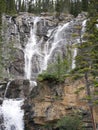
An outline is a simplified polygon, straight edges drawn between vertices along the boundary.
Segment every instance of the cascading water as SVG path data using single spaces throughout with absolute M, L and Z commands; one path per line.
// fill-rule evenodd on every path
M 35 17 L 33 19 L 33 26 L 32 23 L 28 25 L 31 26 L 30 35 L 30 39 L 29 37 L 28 42 L 24 49 L 25 67 L 25 78 L 30 80 L 30 83 L 34 85 L 31 86 L 35 86 L 38 85 L 34 81 L 32 82 L 34 76 L 35 79 L 37 75 L 43 71 L 47 69 L 48 65 L 55 62 L 59 53 L 63 58 L 66 56 L 66 44 L 70 43 L 69 42 L 66 35 L 67 35 L 67 32 L 72 34 L 72 32 L 68 30 L 70 30 L 70 24 L 72 24 L 72 22 L 69 22 L 63 25 L 60 25 L 51 29 L 49 29 L 47 34 L 45 34 L 48 38 L 47 42 L 46 40 L 45 42 L 44 37 L 43 35 L 42 37 L 37 35 L 38 33 L 38 25 L 40 21 L 44 19 L 45 18 Z M 24 130 L 24 120 L 23 122 L 24 111 L 20 109 L 23 104 L 24 99 L 19 100 L 15 99 L 9 99 L 5 98 L 6 96 L 7 91 L 9 87 L 10 82 L 9 82 L 6 88 L 4 96 L 4 100 L 2 105 L 0 108 L 0 116 L 4 117 L 3 118 L 3 123 L 4 127 L 3 130 Z M 74 69 L 76 65 L 75 64 L 75 58 L 77 54 L 77 48 L 74 48 L 73 52 L 72 65 L 72 69 Z M 81 34 L 83 34 L 85 30 L 86 21 L 85 20 L 82 24 L 82 30 Z M 16 36 L 18 30 L 15 24 L 14 28 L 15 32 L 14 32 Z M 45 19 L 44 22 L 43 26 L 47 26 Z M 11 19 L 10 18 L 9 23 L 11 23 Z M 32 89 L 31 87 L 30 89 Z
M 37 23 L 39 20 L 39 19 L 37 16 L 34 20 L 33 30 L 31 25 L 30 37 L 24 51 L 25 53 L 25 77 L 30 80 L 31 79 L 32 67 L 31 69 L 32 65 L 32 58 L 34 54 L 38 53 L 37 46 L 36 29 L 37 31 Z
M 74 69 L 76 67 L 75 58 L 77 55 L 78 48 L 77 50 L 76 46 L 73 50 L 72 65 L 72 69 Z M 84 42 L 83 37 L 84 34 L 86 30 L 86 24 L 87 20 L 84 20 L 82 23 L 82 27 L 81 34 L 82 42 Z M 77 43 L 80 43 L 80 39 L 77 39 Z
M 48 63 L 49 60 L 52 59 L 53 54 L 55 50 L 59 48 L 65 44 L 66 46 L 66 40 L 67 39 L 63 38 L 63 29 L 67 30 L 65 29 L 68 27 L 69 23 L 70 22 L 67 23 L 63 26 L 59 26 L 56 31 L 54 35 L 54 39 L 52 43 L 51 44 L 51 48 L 50 45 L 49 40 L 50 42 L 51 36 L 50 38 L 47 42 L 44 49 L 44 55 L 45 53 L 44 58 L 44 59 L 43 62 L 44 60 L 43 65 L 41 71 L 42 73 L 42 71 L 47 69 Z M 59 49 L 59 54 L 60 52 L 61 51 L 63 51 Z
M 40 18 L 36 18 L 35 17 L 34 22 L 33 30 L 31 26 L 31 28 L 30 37 L 27 44 L 25 48 L 25 77 L 30 80 L 32 77 L 32 73 L 34 77 L 35 76 L 39 74 L 40 72 L 41 74 L 43 70 L 46 70 L 50 60 L 52 61 L 52 58 L 56 59 L 55 58 L 53 55 L 56 53 L 61 53 L 62 55 L 62 49 L 60 48 L 64 48 L 66 44 L 66 36 L 63 35 L 67 35 L 63 32 L 66 31 L 67 27 L 69 26 L 69 22 L 62 26 L 58 26 L 58 27 L 51 31 L 50 29 L 49 32 L 51 33 L 46 34 L 49 36 L 50 34 L 50 36 L 47 42 L 45 44 L 42 37 L 40 41 L 37 41 L 36 30 L 37 32 L 37 22 L 40 21 Z M 44 23 L 45 25 L 45 20 Z
M 6 99 L 5 101 L 4 99 L 2 106 L 0 108 L 0 116 L 4 117 L 3 118 L 3 124 L 2 122 L 1 126 L 2 124 L 1 129 L 3 126 L 3 130 L 24 130 L 24 121 L 23 120 L 24 112 L 25 111 L 21 110 L 21 106 L 23 105 L 23 100 L 17 101 L 19 100 L 14 99 L 16 100 L 12 99 Z
M 24 114 L 24 110 L 21 109 L 21 108 L 23 104 L 24 100 L 22 99 L 18 100 L 20 99 L 10 99 L 6 98 L 7 91 L 9 88 L 9 84 L 10 86 L 11 81 L 9 81 L 6 87 L 6 89 L 4 95 L 4 99 L 2 105 L 0 107 L 0 117 L 3 117 L 1 118 L 0 119 L 1 120 L 2 120 L 0 124 L 0 130 L 24 130 L 24 119 L 23 121 Z
M 7 91 L 11 82 L 10 80 L 7 84 L 4 95 L 4 100 L 6 97 Z
M 74 69 L 76 67 L 75 58 L 77 55 L 77 48 L 75 48 L 74 47 L 73 52 L 72 65 L 72 69 Z

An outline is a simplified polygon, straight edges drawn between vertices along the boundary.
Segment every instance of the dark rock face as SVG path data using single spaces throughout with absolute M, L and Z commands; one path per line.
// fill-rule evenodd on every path
M 3 123 L 4 123 L 3 116 L 4 115 L 0 115 L 0 130 L 5 130 L 5 127 Z
M 15 51 L 13 55 L 13 62 L 10 64 L 9 69 L 10 73 L 14 75 L 15 74 L 17 76 L 24 76 L 24 54 L 22 50 L 18 49 L 16 50 Z
M 24 76 L 24 63 L 25 65 L 24 56 L 24 49 L 27 43 L 30 36 L 30 30 L 31 26 L 33 29 L 34 25 L 34 21 L 35 17 L 33 14 L 24 13 L 14 17 L 6 16 L 3 17 L 3 21 L 5 28 L 3 29 L 3 33 L 2 33 L 4 41 L 3 50 L 3 58 L 5 63 L 4 63 L 6 67 L 5 68 L 5 73 L 9 72 L 11 76 L 12 75 L 15 78 L 21 77 L 22 79 Z M 49 38 L 51 37 L 51 39 L 49 41 L 50 47 L 52 43 L 54 38 L 55 37 L 52 37 L 53 34 L 59 25 L 63 25 L 68 22 L 71 21 L 68 28 L 65 30 L 64 31 L 62 35 L 62 38 L 67 38 L 63 42 L 65 42 L 69 44 L 77 43 L 77 39 L 79 39 L 80 38 L 81 28 L 82 23 L 85 18 L 85 14 L 82 14 L 77 17 L 78 18 L 73 18 L 73 16 L 71 15 L 66 15 L 62 14 L 59 18 L 56 18 L 55 16 L 51 16 L 41 15 L 43 16 L 39 17 L 40 19 L 37 23 L 37 28 L 36 32 L 37 42 L 39 42 L 43 37 L 43 44 L 42 44 L 40 49 L 43 50 L 44 46 L 44 45 Z M 39 73 L 36 71 L 38 71 L 36 67 L 35 60 L 38 61 L 38 59 L 39 59 L 37 55 L 35 55 L 32 61 L 32 69 L 34 74 L 33 74 L 36 78 L 36 73 Z M 54 58 L 51 60 L 49 60 L 49 64 L 50 63 L 54 62 L 56 57 L 59 50 L 57 49 L 53 55 Z M 59 46 L 59 47 L 62 52 L 62 56 L 65 57 L 66 53 L 66 48 L 62 47 Z M 50 36 L 49 37 L 48 32 L 49 30 L 53 30 Z M 77 35 L 74 38 L 72 35 L 73 33 Z M 59 45 L 62 44 L 62 41 L 61 40 L 59 44 Z
M 24 78 L 24 49 L 27 43 L 30 36 L 30 27 L 35 25 L 34 24 L 34 16 L 31 14 L 20 14 L 19 16 L 15 17 L 11 17 L 7 16 L 2 19 L 6 22 L 6 27 L 3 31 L 3 35 L 5 43 L 3 47 L 4 53 L 3 51 L 4 59 L 8 62 L 5 62 L 6 67 L 6 71 L 9 71 L 10 75 L 11 73 L 15 79 L 11 81 L 6 94 L 6 98 L 24 98 L 25 100 L 24 104 L 21 109 L 24 109 L 25 113 L 24 119 L 25 123 L 25 130 L 47 130 L 47 128 L 45 128 L 39 127 L 51 122 L 55 122 L 63 116 L 70 113 L 73 109 L 81 108 L 81 106 L 77 105 L 76 100 L 77 102 L 77 95 L 73 94 L 75 90 L 73 90 L 73 93 L 70 92 L 78 85 L 70 86 L 66 86 L 71 90 L 67 90 L 64 84 L 58 84 L 48 83 L 47 81 L 43 83 L 38 83 L 38 85 L 32 89 L 31 88 L 29 80 L 25 79 Z M 63 37 L 65 38 L 66 36 L 66 42 L 70 44 L 71 44 L 75 43 L 78 38 L 81 37 L 79 35 L 81 31 L 81 27 L 82 23 L 85 18 L 85 16 L 79 16 L 75 19 L 74 20 L 72 15 L 66 16 L 63 15 L 58 18 L 57 18 L 53 16 L 47 16 L 41 17 L 39 22 L 37 24 L 37 29 L 36 34 L 38 42 L 43 36 L 43 44 L 40 49 L 43 49 L 45 42 L 51 37 L 51 38 L 49 42 L 50 47 L 54 38 L 50 36 L 47 34 L 50 29 L 53 29 L 51 35 L 54 33 L 55 29 L 58 25 L 62 25 L 72 20 L 73 18 L 73 22 L 70 23 L 68 28 L 64 31 Z M 32 61 L 32 68 L 34 73 L 36 74 L 37 72 L 35 61 L 39 59 L 37 55 L 35 55 L 33 60 Z M 7 82 L 0 87 L 0 97 L 4 98 L 4 94 L 6 89 Z M 65 57 L 66 53 L 66 49 L 65 48 L 61 48 L 63 57 Z M 85 114 L 84 108 L 82 108 L 83 110 L 82 114 L 87 116 L 87 110 Z M 0 130 L 4 130 L 5 129 L 3 125 L 0 125 Z M 48 63 L 54 62 L 56 58 L 54 58 Z M 0 120 L 0 124 L 2 124 L 3 120 L 1 116 Z M 73 31 L 76 35 L 76 37 L 72 37 Z M 53 55 L 56 57 L 58 49 Z M 13 130 L 15 126 L 12 126 L 11 130 Z M 0 103 L 1 104 L 2 104 L 2 100 L 1 98 Z M 62 43 L 60 40 L 59 45 Z M 10 53 L 10 56 L 6 55 Z
M 29 88 L 30 90 L 30 84 L 29 80 L 18 79 L 11 81 L 11 82 L 9 86 L 6 94 L 6 98 L 27 98 L 28 97 L 30 93 Z
M 46 128 L 43 127 L 40 126 L 44 124 L 42 122 L 44 121 L 45 124 L 46 121 L 46 124 L 49 120 L 49 117 L 48 117 L 52 110 L 53 110 L 53 106 L 54 105 L 50 104 L 56 101 L 57 99 L 54 97 L 57 96 L 62 97 L 63 93 L 64 95 L 63 91 L 64 87 L 62 84 L 62 87 L 59 85 L 54 84 L 46 82 L 45 81 L 43 86 L 43 83 L 38 83 L 38 86 L 37 86 L 33 88 L 30 94 L 30 98 L 26 100 L 25 101 L 23 108 L 25 111 L 25 118 L 24 116 L 25 122 L 25 130 L 33 130 L 31 129 L 38 130 L 36 129 L 40 130 L 38 129 L 43 130 L 45 130 L 45 129 Z M 43 113 L 41 116 L 40 118 L 39 116 L 38 114 L 38 118 L 39 118 L 37 122 L 36 123 L 37 114 L 35 108 L 36 110 L 36 106 L 37 102 L 39 102 L 42 104 L 37 103 L 39 104 L 39 108 L 40 110 L 40 105 L 43 105 L 43 109 L 45 109 L 45 111 L 43 110 L 45 113 L 41 112 Z M 47 102 L 46 105 L 48 107 L 44 108 L 44 106 L 45 104 L 42 102 Z M 49 94 L 49 96 L 45 96 L 48 94 Z M 59 90 L 57 89 L 59 86 Z M 40 121 L 40 119 L 41 118 L 42 121 Z M 38 109 L 37 112 L 39 111 Z M 48 103 L 49 101 L 50 103 Z M 43 115 L 44 113 L 45 115 Z M 48 101 L 45 101 L 46 100 Z
M 24 118 L 25 126 L 25 130 L 48 130 L 48 128 L 44 128 L 45 125 L 47 124 L 56 123 L 58 119 L 59 119 L 67 114 L 73 114 L 73 111 L 79 111 L 80 113 L 83 117 L 84 121 L 90 119 L 90 114 L 88 108 L 87 109 L 84 104 L 83 106 L 80 102 L 80 100 L 81 95 L 84 96 L 82 92 L 78 98 L 76 97 L 79 96 L 74 93 L 76 90 L 78 85 L 82 86 L 84 82 L 82 83 L 80 81 L 76 81 L 79 83 L 75 83 L 69 84 L 67 81 L 67 84 L 58 84 L 46 81 L 42 82 L 38 82 L 38 85 L 31 90 L 30 87 L 31 87 L 30 84 L 29 80 L 19 79 L 15 79 L 10 82 L 6 95 L 7 98 L 17 98 L 17 100 L 21 98 L 24 98 L 25 100 L 23 105 L 22 108 L 23 109 L 25 113 Z M 5 130 L 4 126 L 3 125 L 3 119 L 1 114 L 0 117 L 0 130 Z M 91 127 L 91 122 L 89 123 L 85 122 L 85 128 L 90 129 Z M 0 94 L 1 94 L 4 89 L 5 88 L 3 88 Z M 14 129 L 14 126 L 12 126 L 12 129 Z M 55 130 L 55 128 L 50 128 L 53 129 Z M 81 85 L 79 84 L 81 83 Z
M 28 98 L 31 92 L 31 90 L 30 81 L 26 79 L 27 80 L 23 79 L 15 79 L 11 81 L 10 81 L 7 83 L 8 82 L 2 83 L 2 87 L 0 87 L 0 104 L 2 104 L 3 99 L 6 98 Z M 8 84 L 8 89 L 7 87 Z M 6 90 L 6 95 L 5 93 Z M 4 96 L 5 94 L 5 98 Z

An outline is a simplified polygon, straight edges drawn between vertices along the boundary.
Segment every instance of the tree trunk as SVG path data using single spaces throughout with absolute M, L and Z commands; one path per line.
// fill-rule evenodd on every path
M 91 97 L 90 85 L 88 79 L 88 72 L 85 73 L 86 89 L 87 95 L 88 97 L 89 95 L 90 99 L 88 99 L 88 105 L 90 110 L 92 123 L 93 127 L 93 130 L 96 130 L 96 125 L 94 120 L 93 109 L 93 105 Z

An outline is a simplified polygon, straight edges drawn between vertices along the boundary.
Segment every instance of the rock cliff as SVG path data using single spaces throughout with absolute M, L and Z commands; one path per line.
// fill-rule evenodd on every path
M 44 50 L 45 46 L 46 43 L 50 44 L 49 48 L 51 49 L 51 44 L 54 42 L 55 36 L 56 38 L 55 33 L 58 27 L 60 31 L 60 27 L 62 32 L 56 35 L 58 35 L 59 42 L 58 45 L 52 53 L 52 56 L 49 58 L 48 63 L 49 65 L 51 62 L 55 62 L 55 58 L 57 57 L 58 51 L 64 58 L 66 55 L 66 49 L 65 45 L 67 44 L 71 45 L 75 43 L 80 43 L 81 36 L 83 35 L 83 22 L 86 18 L 86 14 L 85 13 L 81 13 L 77 18 L 73 18 L 73 16 L 68 14 L 62 14 L 59 19 L 54 16 L 38 16 L 39 19 L 36 26 L 36 37 L 37 41 L 35 41 L 39 44 L 38 46 L 39 52 L 42 57 L 37 54 L 37 51 L 36 53 L 32 59 L 32 71 L 33 75 L 31 76 L 32 78 L 36 76 L 41 70 L 42 72 L 42 65 L 38 66 L 38 64 L 42 64 L 45 59 L 43 59 L 45 54 Z M 11 76 L 9 77 L 18 78 L 24 78 L 25 72 L 24 73 L 25 63 L 25 48 L 28 42 L 30 42 L 30 36 L 31 26 L 34 30 L 34 23 L 35 17 L 33 14 L 25 13 L 20 13 L 19 15 L 13 16 L 3 16 L 3 27 L 2 34 L 4 43 L 2 47 L 3 52 L 2 56 L 3 58 L 3 62 L 5 69 L 5 73 L 6 77 Z M 67 23 L 69 24 L 67 28 L 63 25 Z M 38 68 L 36 67 L 37 65 L 38 67 Z
M 21 108 L 25 110 L 24 122 L 25 120 L 25 129 L 30 130 L 34 129 L 35 130 L 39 129 L 43 130 L 45 125 L 48 124 L 54 123 L 55 124 L 58 120 L 67 115 L 72 115 L 73 113 L 77 113 L 81 115 L 82 115 L 84 124 L 87 130 L 88 130 L 91 128 L 91 116 L 88 103 L 87 104 L 85 82 L 84 78 L 81 78 L 77 80 L 73 80 L 70 78 L 66 78 L 65 81 L 65 83 L 60 83 L 60 84 L 52 82 L 51 83 L 47 81 L 38 82 L 38 84 L 36 87 L 32 87 L 32 90 L 28 80 L 22 80 L 24 79 L 18 80 L 13 80 L 9 85 L 9 86 L 8 90 L 6 94 L 6 98 L 11 98 L 19 100 L 22 98 L 24 98 L 25 99 L 24 104 Z M 94 118 L 97 124 L 98 120 L 98 116 L 97 107 L 96 105 L 93 110 L 94 110 Z M 4 88 L 0 88 L 2 91 L 0 91 L 1 96 L 3 97 L 2 94 L 3 91 L 3 94 L 5 90 Z M 55 126 L 51 129 L 56 129 Z M 93 88 L 92 91 L 93 93 Z M 90 122 L 87 121 L 89 121 L 90 119 Z M 47 127 L 46 130 L 48 129 Z
M 35 80 L 38 74 L 44 70 L 42 64 L 44 61 L 45 52 L 43 51 L 46 43 L 48 43 L 49 49 L 54 51 L 51 56 L 47 64 L 51 64 L 51 63 L 56 61 L 57 54 L 59 51 L 62 58 L 66 57 L 67 50 L 64 44 L 72 45 L 76 43 L 81 43 L 81 37 L 83 36 L 84 30 L 83 22 L 86 20 L 86 13 L 81 13 L 77 18 L 73 18 L 73 16 L 68 14 L 62 14 L 58 19 L 54 16 L 38 16 L 38 20 L 35 25 L 35 17 L 33 14 L 25 13 L 21 13 L 16 16 L 3 16 L 3 27 L 2 34 L 4 43 L 2 47 L 3 53 L 3 62 L 5 65 L 5 72 L 4 70 L 5 75 L 6 81 L 10 79 L 11 81 L 8 87 L 5 98 L 15 98 L 16 100 L 25 99 L 24 104 L 21 108 L 25 110 L 24 122 L 25 120 L 25 129 L 28 130 L 38 130 L 36 129 L 44 130 L 43 126 L 47 124 L 56 123 L 60 119 L 66 115 L 69 115 L 74 113 L 78 113 L 82 115 L 85 126 L 90 130 L 89 125 L 86 121 L 91 118 L 90 116 L 89 107 L 86 99 L 85 80 L 82 78 L 77 80 L 73 80 L 70 78 L 65 79 L 64 83 L 58 83 L 50 82 L 46 80 L 41 82 L 38 81 L 36 86 L 34 86 L 34 82 L 31 80 Z M 32 74 L 29 80 L 25 75 L 25 49 L 28 42 L 32 41 L 31 37 L 32 29 L 36 26 L 34 37 L 36 35 L 38 51 L 37 49 L 35 56 L 31 60 L 31 70 Z M 1 97 L 0 101 L 1 105 L 4 98 L 7 82 L 5 82 L 0 84 L 0 97 Z M 61 37 L 61 38 L 57 47 L 51 49 L 52 44 L 56 36 Z M 98 116 L 97 107 L 94 107 L 94 119 L 98 124 Z M 59 34 L 55 36 L 56 30 L 60 30 Z M 66 28 L 66 22 L 68 26 Z M 56 129 L 54 126 L 52 129 Z M 37 48 L 32 48 L 35 50 Z M 37 64 L 40 63 L 40 66 Z M 73 52 L 71 55 L 73 56 Z M 93 93 L 93 88 L 92 91 Z

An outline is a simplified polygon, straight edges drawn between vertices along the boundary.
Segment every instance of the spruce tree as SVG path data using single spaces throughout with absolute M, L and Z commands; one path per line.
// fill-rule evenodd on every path
M 15 1 L 13 0 L 7 0 L 6 5 L 7 3 L 6 7 L 6 11 L 8 14 L 12 14 L 11 15 L 16 13 L 16 8 Z
M 2 23 L 2 12 L 3 14 L 6 10 L 6 1 L 4 0 L 0 0 L 0 26 Z
M 23 0 L 21 7 L 21 12 L 25 12 L 26 11 L 25 0 Z
M 98 20 L 97 22 L 98 17 L 97 8 L 95 8 L 97 3 L 96 2 L 98 1 L 92 0 L 91 0 L 89 4 L 89 12 L 87 13 L 89 13 L 88 17 L 89 15 L 89 20 L 87 22 L 87 27 L 85 35 L 84 33 L 84 38 L 85 42 L 84 42 L 79 45 L 79 49 L 78 54 L 76 58 L 76 62 L 77 68 L 79 74 L 83 74 L 85 79 L 85 85 L 87 93 L 88 99 L 87 97 L 89 107 L 90 109 L 92 122 L 93 126 L 93 130 L 96 130 L 93 114 L 93 105 L 95 101 L 94 100 L 94 96 L 92 101 L 91 90 L 91 85 L 94 85 L 93 79 L 94 80 L 97 75 L 98 77 L 98 27 L 97 29 L 96 24 L 98 24 Z M 94 15 L 93 13 L 94 10 Z
M 82 0 L 82 10 L 84 11 L 88 11 L 88 0 Z

